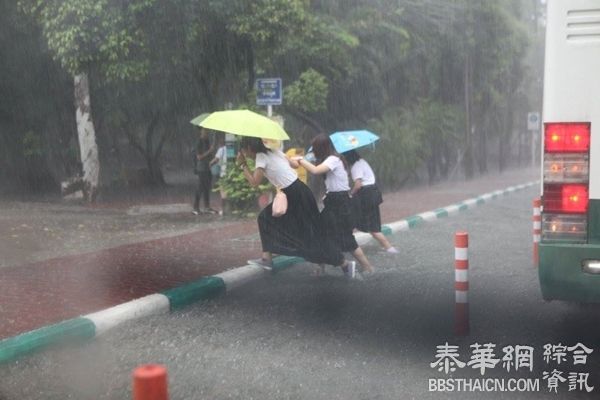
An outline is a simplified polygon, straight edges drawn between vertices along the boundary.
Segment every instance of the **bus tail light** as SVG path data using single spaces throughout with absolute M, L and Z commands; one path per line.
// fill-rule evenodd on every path
M 590 138 L 590 123 L 582 122 L 571 122 L 569 123 L 545 123 L 544 128 L 543 195 L 542 234 L 542 241 L 547 242 L 553 241 L 578 243 L 587 242 L 587 217 L 589 198 L 589 160 Z
M 544 212 L 551 213 L 586 213 L 589 200 L 588 199 L 588 192 L 587 185 L 579 184 L 548 184 L 544 186 Z
M 587 235 L 587 215 L 567 214 L 548 214 L 544 213 L 542 217 L 542 239 L 546 242 L 564 242 L 581 243 L 586 241 Z
M 589 152 L 590 142 L 590 123 L 547 123 L 545 126 L 545 140 L 544 144 L 545 152 L 549 153 L 578 152 Z
M 546 154 L 544 160 L 544 183 L 570 183 L 583 182 L 587 181 L 589 174 L 588 165 L 589 167 L 589 158 L 587 154 L 550 154 Z

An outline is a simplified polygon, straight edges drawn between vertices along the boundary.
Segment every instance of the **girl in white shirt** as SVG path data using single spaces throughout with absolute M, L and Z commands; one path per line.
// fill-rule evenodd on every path
M 353 182 L 353 186 L 351 190 L 352 200 L 354 204 L 356 217 L 355 221 L 357 229 L 364 232 L 369 232 L 383 247 L 386 252 L 391 253 L 398 253 L 397 249 L 391 245 L 385 236 L 381 231 L 381 219 L 379 206 L 383 201 L 381 193 L 376 185 L 376 179 L 372 169 L 366 160 L 362 159 L 356 150 L 353 150 L 343 153 L 343 156 L 351 167 L 351 175 Z
M 275 149 L 268 149 L 260 138 L 244 137 L 241 141 L 241 150 L 237 158 L 238 165 L 242 167 L 245 178 L 254 187 L 258 186 L 265 177 L 275 186 L 283 191 L 287 198 L 288 205 L 286 213 L 279 217 L 272 217 L 272 203 L 264 208 L 258 216 L 258 222 L 263 252 L 261 259 L 247 261 L 250 263 L 260 265 L 266 268 L 272 268 L 272 253 L 302 257 L 308 261 L 319 264 L 330 264 L 354 271 L 355 262 L 348 262 L 332 240 L 324 236 L 318 207 L 310 189 L 303 182 L 298 179 L 296 172 L 291 166 L 291 162 L 282 151 Z M 245 159 L 250 158 L 255 160 L 255 170 L 250 172 Z
M 354 223 L 350 197 L 349 193 L 350 189 L 347 172 L 343 161 L 335 151 L 329 136 L 321 134 L 313 139 L 312 144 L 313 151 L 317 160 L 317 166 L 301 157 L 293 158 L 312 175 L 325 175 L 326 194 L 324 200 L 324 207 L 321 213 L 327 236 L 334 238 L 341 250 L 351 252 L 361 265 L 364 272 L 371 273 L 373 268 L 362 250 L 358 245 L 353 235 Z

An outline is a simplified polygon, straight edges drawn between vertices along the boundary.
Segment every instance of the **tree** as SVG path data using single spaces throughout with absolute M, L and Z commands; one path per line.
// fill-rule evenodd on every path
M 100 169 L 95 129 L 92 114 L 90 95 L 89 76 L 91 69 L 95 68 L 108 79 L 134 79 L 146 73 L 146 66 L 143 59 L 131 56 L 144 50 L 144 43 L 137 30 L 135 22 L 149 6 L 153 5 L 153 0 L 124 1 L 114 0 L 53 0 L 49 1 L 37 0 L 21 0 L 19 4 L 22 10 L 36 18 L 40 25 L 50 51 L 54 59 L 73 76 L 75 110 L 81 159 L 83 169 L 82 184 L 85 197 L 89 202 L 95 201 L 98 192 Z
M 489 2 L 481 0 L 471 1 L 461 0 L 450 2 L 435 0 L 405 0 L 406 8 L 404 14 L 407 18 L 404 22 L 418 46 L 410 51 L 417 50 L 416 59 L 420 60 L 411 68 L 409 63 L 405 71 L 409 71 L 417 85 L 411 92 L 419 89 L 430 88 L 418 94 L 421 98 L 434 96 L 447 103 L 461 103 L 464 111 L 463 145 L 459 156 L 466 177 L 473 177 L 476 167 L 480 174 L 487 171 L 489 140 L 498 140 L 500 165 L 510 151 L 506 144 L 510 142 L 515 111 L 519 106 L 516 98 L 525 74 L 523 55 L 528 43 L 519 15 L 522 4 L 518 1 Z M 423 71 L 424 80 L 414 79 L 414 75 L 420 76 L 419 71 Z M 419 54 L 418 49 L 423 49 L 423 55 Z
M 488 2 L 481 0 L 326 0 L 169 0 L 165 1 L 85 0 L 20 0 L 19 5 L 30 15 L 34 15 L 49 52 L 76 84 L 81 145 L 88 198 L 93 199 L 95 191 L 94 162 L 97 141 L 102 164 L 110 154 L 118 154 L 125 140 L 144 160 L 151 183 L 162 183 L 161 154 L 184 156 L 182 143 L 192 128 L 187 122 L 195 115 L 224 108 L 226 104 L 254 107 L 253 88 L 257 76 L 281 76 L 284 84 L 284 105 L 279 108 L 294 139 L 304 145 L 315 132 L 368 127 L 382 130 L 386 145 L 379 147 L 375 167 L 384 172 L 381 181 L 398 184 L 403 180 L 393 176 L 396 150 L 402 152 L 407 175 L 416 176 L 426 169 L 430 182 L 447 175 L 460 163 L 466 176 L 485 172 L 493 145 L 503 154 L 509 155 L 513 123 L 525 103 L 522 81 L 528 72 L 522 59 L 528 43 L 522 28 L 521 1 Z M 55 131 L 74 132 L 72 118 L 51 119 Z M 16 132 L 38 134 L 38 129 L 15 119 Z M 28 145 L 39 144 L 44 152 L 56 141 L 48 140 L 29 140 Z M 46 92 L 38 101 L 42 104 L 53 104 Z M 20 59 L 18 49 L 3 46 Z M 38 54 L 40 50 L 30 43 L 28 51 Z M 457 138 L 457 124 L 462 124 L 462 136 Z M 91 116 L 91 97 L 94 108 L 94 120 Z M 64 82 L 55 92 L 63 92 Z M 105 179 L 109 169 L 103 164 Z

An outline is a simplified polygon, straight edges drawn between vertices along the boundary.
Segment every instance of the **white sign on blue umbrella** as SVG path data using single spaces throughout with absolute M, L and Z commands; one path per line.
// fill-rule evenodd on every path
M 379 136 L 367 130 L 355 130 L 351 131 L 344 131 L 336 132 L 330 135 L 330 138 L 337 152 L 342 153 L 352 150 L 371 145 L 379 140 Z

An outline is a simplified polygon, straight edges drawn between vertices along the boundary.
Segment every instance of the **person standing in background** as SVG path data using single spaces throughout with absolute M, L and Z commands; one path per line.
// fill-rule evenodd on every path
M 204 128 L 200 128 L 198 141 L 196 148 L 196 161 L 195 172 L 198 176 L 198 184 L 195 195 L 193 207 L 193 214 L 205 213 L 216 212 L 210 208 L 210 195 L 212 178 L 209 163 L 212 154 L 214 150 L 214 146 L 210 140 L 208 130 Z M 204 206 L 203 210 L 199 208 L 200 197 L 203 197 Z
M 217 149 L 214 158 L 210 162 L 210 167 L 212 176 L 215 184 L 222 178 L 226 175 L 227 171 L 227 148 L 225 142 L 225 138 L 224 134 L 219 133 L 216 137 L 216 145 Z M 223 215 L 225 207 L 227 196 L 225 191 L 221 188 L 219 189 L 221 200 L 221 209 L 219 212 L 220 215 Z
M 381 193 L 376 184 L 376 179 L 372 169 L 366 160 L 362 159 L 357 150 L 351 150 L 342 154 L 348 163 L 350 167 L 353 186 L 350 193 L 354 204 L 355 216 L 355 227 L 359 230 L 365 232 L 369 232 L 383 247 L 386 252 L 395 254 L 400 252 L 394 247 L 393 247 L 381 231 L 381 219 L 379 206 L 383 201 Z

